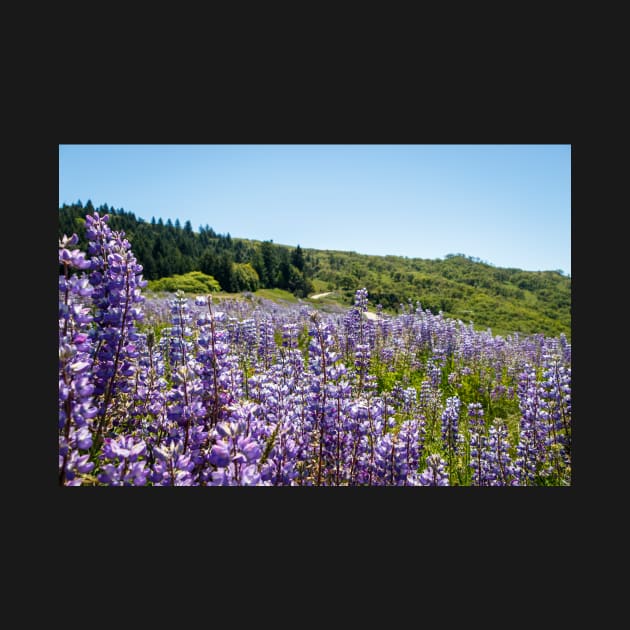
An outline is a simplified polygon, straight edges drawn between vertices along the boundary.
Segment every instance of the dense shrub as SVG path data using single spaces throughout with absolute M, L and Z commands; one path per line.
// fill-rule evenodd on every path
M 221 288 L 218 282 L 211 276 L 198 271 L 193 271 L 186 274 L 173 276 L 151 281 L 148 282 L 148 288 L 153 291 L 160 292 L 175 292 L 179 290 L 188 293 L 204 293 L 220 291 Z

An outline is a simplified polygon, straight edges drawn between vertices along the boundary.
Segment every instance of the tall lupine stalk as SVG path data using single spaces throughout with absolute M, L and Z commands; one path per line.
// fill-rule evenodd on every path
M 438 438 L 436 434 L 440 405 L 440 393 L 439 389 L 433 386 L 429 380 L 423 380 L 421 384 L 418 400 L 418 409 L 426 424 L 426 440 L 431 446 Z
M 270 367 L 274 360 L 276 350 L 276 346 L 274 332 L 274 327 L 270 317 L 268 315 L 264 315 L 258 325 L 259 331 L 259 340 L 258 355 L 263 364 L 263 368 L 266 370 Z
M 291 428 L 285 421 L 286 412 L 285 399 L 291 387 L 282 382 L 283 373 L 282 366 L 274 364 L 270 369 L 253 378 L 255 386 L 256 413 L 246 412 L 246 429 L 249 435 L 255 438 L 263 446 L 263 459 L 259 464 L 262 479 L 280 485 L 284 466 L 284 452 L 285 440 Z
M 367 399 L 367 434 L 368 448 L 365 453 L 364 474 L 360 481 L 368 486 L 379 485 L 379 472 L 384 469 L 379 465 L 378 458 L 378 451 L 379 443 L 385 433 L 386 425 L 382 406 L 373 405 L 371 400 Z
M 194 466 L 191 455 L 183 453 L 183 441 L 174 437 L 154 449 L 155 460 L 148 479 L 153 485 L 160 486 L 191 486 L 195 484 L 193 472 Z
M 353 307 L 347 311 L 343 319 L 345 337 L 343 350 L 344 354 L 344 360 L 349 364 L 355 363 L 356 381 L 358 391 L 362 391 L 370 362 L 371 352 L 368 336 L 364 333 L 366 324 L 364 315 L 367 311 L 368 296 L 366 288 L 356 291 Z
M 426 459 L 427 468 L 419 475 L 410 475 L 409 479 L 410 485 L 429 486 L 450 486 L 449 479 L 446 469 L 446 462 L 441 458 L 439 454 L 431 454 Z
M 299 325 L 293 322 L 282 324 L 282 346 L 279 353 L 280 357 L 284 367 L 284 372 L 289 371 L 295 384 L 300 379 L 304 371 L 304 358 L 298 346 Z
M 389 361 L 393 356 L 393 349 L 389 348 L 389 340 L 391 333 L 391 319 L 384 314 L 382 304 L 377 304 L 377 317 L 374 328 L 373 341 L 373 347 L 372 351 L 376 361 L 376 365 L 382 364 L 384 360 Z M 383 356 L 386 347 L 388 352 Z
M 249 317 L 239 322 L 238 327 L 238 344 L 235 350 L 239 357 L 239 361 L 243 376 L 244 397 L 249 397 L 249 383 L 250 371 L 256 359 L 257 332 L 255 319 Z
M 146 443 L 142 440 L 137 440 L 130 436 L 126 437 L 124 435 L 116 438 L 105 438 L 102 452 L 100 456 L 101 462 L 101 471 L 98 477 L 99 481 L 108 485 L 121 486 L 128 486 L 132 485 L 139 486 L 145 485 L 150 471 L 147 467 L 146 461 L 140 459 L 146 452 Z
M 192 338 L 193 334 L 191 326 L 193 319 L 187 299 L 182 291 L 177 291 L 173 299 L 169 301 L 170 311 L 171 315 L 170 319 L 171 327 L 167 330 L 169 341 L 169 364 L 174 372 L 177 367 L 188 365 L 189 360 L 193 358 L 194 346 Z
M 330 323 L 314 328 L 316 342 L 312 348 L 317 360 L 313 367 L 315 371 L 313 385 L 320 395 L 317 400 L 322 407 L 316 407 L 320 429 L 318 447 L 316 485 L 342 485 L 350 475 L 353 446 L 349 428 L 353 423 L 349 410 L 352 394 L 352 388 L 348 378 L 348 371 L 343 363 L 339 361 L 339 354 L 334 351 L 335 343 L 330 331 Z M 319 375 L 319 364 L 326 369 Z
M 376 450 L 375 467 L 373 481 L 379 485 L 410 485 L 409 476 L 417 471 L 419 458 L 418 441 L 418 423 L 414 421 L 406 421 L 401 424 L 398 431 L 391 431 L 383 434 L 377 439 Z
M 368 371 L 370 364 L 371 354 L 369 345 L 364 343 L 365 344 L 358 344 L 355 349 L 355 357 L 354 364 L 356 372 L 358 376 L 358 382 L 357 387 L 360 392 L 365 386 L 368 375 Z
M 218 324 L 226 319 L 224 312 L 213 310 L 212 295 L 204 297 L 198 297 L 195 304 L 207 306 L 207 312 L 201 314 L 197 322 L 200 331 L 198 342 L 197 359 L 200 365 L 200 373 L 203 391 L 203 399 L 210 427 L 215 426 L 221 417 L 222 411 L 230 401 L 229 395 L 225 383 L 225 374 L 229 367 L 227 357 L 229 350 L 227 339 L 227 331 L 218 329 Z
M 298 467 L 300 447 L 299 416 L 296 408 L 285 408 L 281 403 L 278 416 L 270 422 L 268 416 L 263 420 L 258 419 L 252 425 L 250 435 L 257 440 L 260 444 L 264 444 L 263 454 L 258 464 L 262 481 L 268 482 L 273 485 L 294 485 L 299 474 Z
M 59 444 L 59 483 L 63 485 L 80 485 L 84 474 L 91 472 L 95 465 L 89 461 L 89 453 L 80 453 L 92 447 L 92 421 L 98 412 L 93 401 L 94 387 L 91 376 L 93 350 L 89 334 L 92 317 L 90 310 L 84 303 L 88 301 L 92 293 L 92 288 L 84 273 L 71 275 L 71 271 L 89 269 L 90 263 L 78 249 L 68 249 L 78 243 L 77 234 L 70 237 L 64 236 L 59 242 L 59 261 L 63 268 L 63 273 L 59 278 Z
M 487 445 L 487 441 L 485 421 L 483 409 L 481 403 L 470 403 L 468 406 L 468 421 L 470 452 L 470 461 L 469 465 L 472 470 L 472 484 L 476 486 L 488 485 L 486 451 Z
M 211 449 L 208 462 L 217 468 L 212 474 L 210 485 L 266 485 L 261 478 L 258 462 L 263 454 L 262 447 L 256 439 L 247 432 L 247 421 L 237 407 L 230 418 L 217 424 L 212 430 L 215 437 L 215 442 Z
M 328 366 L 333 364 L 338 357 L 331 349 L 332 345 L 332 337 L 327 325 L 322 322 L 319 314 L 314 312 L 312 316 L 312 326 L 309 332 L 311 339 L 309 346 L 309 371 L 312 375 L 310 401 L 310 407 L 315 419 L 314 433 L 317 461 L 315 482 L 317 486 L 321 485 L 323 469 L 324 444 L 326 436 L 326 421 Z
M 392 398 L 400 420 L 400 431 L 406 430 L 405 436 L 412 430 L 414 438 L 414 444 L 409 447 L 413 447 L 414 459 L 417 469 L 417 463 L 423 454 L 426 440 L 426 420 L 424 414 L 420 412 L 418 404 L 418 394 L 416 389 L 412 387 L 403 388 L 401 384 L 397 384 L 392 391 Z M 410 465 L 410 470 L 414 467 Z
M 548 475 L 547 454 L 546 444 L 549 427 L 541 418 L 540 389 L 537 381 L 536 370 L 527 364 L 519 377 L 518 389 L 519 407 L 521 414 L 519 426 L 519 441 L 517 446 L 516 473 L 519 485 L 534 485 L 538 476 Z
M 367 462 L 367 452 L 369 444 L 367 435 L 369 430 L 367 422 L 368 416 L 368 410 L 367 405 L 364 400 L 359 400 L 355 399 L 350 400 L 347 409 L 347 415 L 346 422 L 348 438 L 347 447 L 347 477 L 348 485 L 359 485 L 366 478 Z
M 433 356 L 427 359 L 426 368 L 426 373 L 433 388 L 436 390 L 439 388 L 441 381 L 441 376 L 442 372 L 440 364 L 440 360 Z
M 155 340 L 155 333 L 151 332 L 139 335 L 140 358 L 138 364 L 136 387 L 134 394 L 135 405 L 132 413 L 140 419 L 140 434 L 144 439 L 147 446 L 147 456 L 150 466 L 154 461 L 153 448 L 160 446 L 162 440 L 166 433 L 167 418 L 166 414 L 167 404 L 166 406 L 168 384 L 165 378 L 165 366 L 162 354 L 158 345 Z
M 197 376 L 198 367 L 194 354 L 193 332 L 191 327 L 192 317 L 187 300 L 182 292 L 178 291 L 171 303 L 171 319 L 172 325 L 169 330 L 171 374 L 172 385 L 168 393 L 168 419 L 183 429 L 183 453 L 188 454 L 191 430 L 195 423 L 205 415 L 205 410 L 201 401 L 202 385 Z
M 570 417 L 571 413 L 571 389 L 570 385 L 571 369 L 559 364 L 559 357 L 550 354 L 543 357 L 543 379 L 540 386 L 541 400 L 541 419 L 547 422 L 548 432 L 547 449 L 549 453 L 549 458 L 555 472 L 557 480 L 561 480 L 565 476 L 565 472 L 570 469 L 571 435 Z
M 409 485 L 409 475 L 415 473 L 418 468 L 420 457 L 420 423 L 416 420 L 406 420 L 400 425 L 397 442 L 398 450 L 397 458 L 398 472 L 398 485 Z
M 373 485 L 397 485 L 396 464 L 396 457 L 397 451 L 396 446 L 397 436 L 392 433 L 385 433 L 376 438 L 374 467 L 372 481 Z
M 309 479 L 312 457 L 312 443 L 310 431 L 313 425 L 313 416 L 309 413 L 310 384 L 305 376 L 296 381 L 292 399 L 294 404 L 291 414 L 292 426 L 292 434 L 296 445 L 295 460 L 295 471 L 294 484 L 299 485 L 309 485 L 313 482 Z
M 347 406 L 351 391 L 350 384 L 343 378 L 346 373 L 345 366 L 340 370 L 332 366 L 330 372 L 331 380 L 326 384 L 328 404 L 326 410 L 326 430 L 324 444 L 324 468 L 327 474 L 327 484 L 338 486 L 345 480 L 347 474 L 348 428 Z
M 486 463 L 486 480 L 488 485 L 493 486 L 517 485 L 517 478 L 513 463 L 509 452 L 510 448 L 507 428 L 505 422 L 501 419 L 495 419 L 490 427 L 487 443 L 487 448 L 483 455 Z
M 562 361 L 568 365 L 571 363 L 571 345 L 568 341 L 565 334 L 561 332 L 560 339 L 560 344 L 562 351 Z
M 447 398 L 445 409 L 441 416 L 442 426 L 442 439 L 447 455 L 449 472 L 452 476 L 454 472 L 454 461 L 456 463 L 459 455 L 458 424 L 459 414 L 461 403 L 459 397 L 456 396 Z
M 99 398 L 99 411 L 92 451 L 93 458 L 100 447 L 103 432 L 113 419 L 107 415 L 115 395 L 129 391 L 134 373 L 136 355 L 134 342 L 136 338 L 136 322 L 142 319 L 142 312 L 139 306 L 144 300 L 140 291 L 147 283 L 141 279 L 142 266 L 138 264 L 124 233 L 112 231 L 108 226 L 109 216 L 100 217 L 98 213 L 86 216 L 86 233 L 88 240 L 88 253 L 91 257 L 91 273 L 88 280 L 93 287 L 92 300 L 94 307 L 93 342 L 96 348 L 93 368 L 95 393 Z M 123 409 L 118 412 L 123 415 L 127 410 Z

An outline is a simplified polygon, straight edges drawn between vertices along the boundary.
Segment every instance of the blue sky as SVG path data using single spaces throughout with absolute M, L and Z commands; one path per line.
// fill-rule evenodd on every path
M 496 266 L 536 270 L 557 270 L 571 274 L 571 145 L 59 145 L 59 204 L 91 200 L 95 207 L 104 204 L 129 211 L 142 218 L 190 220 L 195 230 L 207 224 L 219 233 L 309 248 L 345 250 L 371 254 L 440 259 L 452 252 L 477 257 Z

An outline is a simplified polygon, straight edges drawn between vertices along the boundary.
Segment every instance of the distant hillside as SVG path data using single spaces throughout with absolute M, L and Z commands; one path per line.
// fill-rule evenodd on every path
M 158 220 L 147 222 L 131 213 L 102 206 L 95 209 L 89 201 L 85 206 L 79 203 L 59 208 L 59 235 L 76 232 L 85 244 L 83 220 L 86 214 L 96 211 L 110 214 L 112 228 L 125 231 L 137 258 L 144 268 L 144 276 L 150 280 L 197 271 L 213 276 L 225 292 L 278 288 L 286 290 L 301 298 L 316 292 L 334 292 L 333 299 L 349 305 L 357 288 L 367 287 L 371 305 L 382 304 L 385 310 L 396 311 L 401 303 L 419 302 L 423 308 L 474 324 L 476 328 L 491 328 L 496 335 L 516 332 L 571 336 L 571 278 L 556 271 L 533 272 L 512 268 L 500 268 L 461 254 L 447 255 L 444 260 L 367 255 L 350 252 L 307 249 L 276 244 L 271 241 L 256 241 L 217 234 L 207 225 L 195 231 L 188 220 L 184 223 Z
M 364 286 L 368 289 L 371 302 L 378 303 L 389 309 L 396 309 L 399 304 L 419 301 L 423 307 L 466 322 L 471 321 L 479 328 L 491 327 L 496 334 L 518 331 L 529 333 L 538 332 L 554 335 L 564 332 L 570 339 L 571 317 L 571 279 L 555 271 L 534 272 L 511 268 L 500 268 L 460 254 L 437 260 L 391 256 L 372 256 L 348 252 L 304 249 L 305 253 L 314 260 L 312 270 L 317 289 L 322 291 L 339 290 L 349 303 L 357 286 Z

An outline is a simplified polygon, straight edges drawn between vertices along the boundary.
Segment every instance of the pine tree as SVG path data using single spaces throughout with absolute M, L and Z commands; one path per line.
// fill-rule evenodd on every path
M 304 269 L 305 262 L 302 250 L 299 243 L 296 248 L 292 253 L 291 258 L 291 262 L 299 271 L 303 271 Z

